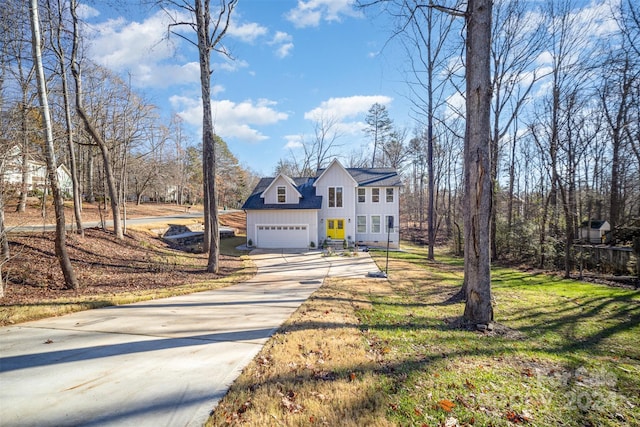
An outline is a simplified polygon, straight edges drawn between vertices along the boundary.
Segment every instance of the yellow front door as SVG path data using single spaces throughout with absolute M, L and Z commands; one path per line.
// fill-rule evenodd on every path
M 338 240 L 343 240 L 345 235 L 344 226 L 344 219 L 327 219 L 327 237 Z

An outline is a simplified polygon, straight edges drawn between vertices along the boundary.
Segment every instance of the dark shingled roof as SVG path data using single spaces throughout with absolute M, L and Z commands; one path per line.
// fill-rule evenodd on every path
M 402 183 L 396 170 L 392 168 L 345 168 L 357 182 L 359 186 L 370 186 L 391 187 L 402 186 Z
M 299 204 L 264 204 L 264 200 L 260 196 L 269 186 L 276 177 L 262 178 L 253 191 L 251 195 L 244 204 L 242 209 L 321 209 L 322 196 L 315 196 L 315 188 L 313 184 L 317 178 L 323 173 L 325 169 L 318 169 L 316 177 L 308 177 L 292 178 L 295 184 L 302 197 Z M 392 168 L 345 168 L 358 184 L 359 187 L 398 187 L 403 185 L 396 170 Z
M 591 223 L 590 226 L 593 229 L 599 229 L 603 226 L 606 221 L 607 220 L 587 220 L 582 222 L 580 226 L 581 228 L 585 228 L 589 227 L 589 222 Z
M 262 178 L 244 204 L 242 209 L 321 209 L 322 197 L 315 194 L 315 189 L 313 186 L 314 178 L 301 177 L 299 178 L 292 178 L 298 190 L 302 196 L 298 204 L 265 204 L 263 198 L 259 197 L 269 186 L 275 178 L 271 177 L 268 178 Z

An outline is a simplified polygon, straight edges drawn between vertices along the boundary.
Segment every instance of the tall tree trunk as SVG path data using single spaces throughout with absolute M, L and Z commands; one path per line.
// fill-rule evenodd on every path
M 80 195 L 80 189 L 78 177 L 77 163 L 76 159 L 72 117 L 71 112 L 71 101 L 70 99 L 64 51 L 62 44 L 62 35 L 63 21 L 62 2 L 58 1 L 57 7 L 58 7 L 57 23 L 54 27 L 56 32 L 55 48 L 54 50 L 56 54 L 60 68 L 65 118 L 65 124 L 67 128 L 67 144 L 69 155 L 69 165 L 72 181 L 72 186 L 76 232 L 82 236 L 84 235 L 84 231 L 81 212 L 82 208 L 82 201 Z M 52 13 L 51 6 L 49 3 L 50 13 Z
M 34 61 L 36 65 L 36 71 L 38 91 L 42 112 L 45 142 L 44 147 L 48 174 L 53 197 L 56 216 L 56 226 L 55 249 L 64 277 L 66 289 L 78 289 L 78 283 L 66 249 L 66 228 L 62 193 L 59 186 L 56 168 L 55 154 L 52 129 L 47 94 L 40 44 L 41 40 L 39 27 L 38 8 L 38 0 L 30 0 L 30 13 L 32 33 L 32 42 Z
M 10 249 L 9 244 L 6 233 L 5 220 L 4 189 L 0 189 L 0 264 L 7 260 L 10 255 Z
M 466 122 L 464 156 L 465 174 L 464 218 L 465 248 L 465 281 L 467 289 L 464 317 L 469 325 L 490 323 L 494 318 L 491 289 L 491 259 L 490 224 L 492 205 L 490 110 L 491 103 L 490 58 L 491 22 L 492 4 L 491 0 L 469 0 L 467 8 L 466 71 Z
M 512 140 L 510 157 L 509 172 L 509 179 L 507 215 L 507 229 L 506 252 L 510 254 L 511 245 L 511 241 L 513 234 L 513 207 L 515 187 L 515 170 L 517 138 L 517 124 L 514 128 L 514 132 Z
M 4 276 L 2 273 L 2 267 L 9 258 L 9 241 L 7 240 L 7 236 L 4 225 L 4 198 L 3 189 L 0 189 L 0 298 L 4 297 Z
M 210 87 L 211 83 L 211 51 L 215 49 L 228 29 L 232 11 L 238 0 L 224 0 L 220 2 L 220 10 L 213 29 L 213 34 L 210 33 L 211 18 L 210 13 L 210 0 L 195 0 L 195 6 L 194 11 L 196 20 L 197 42 L 200 64 L 201 89 L 203 109 L 203 182 L 204 198 L 205 238 L 204 245 L 208 250 L 207 272 L 217 273 L 219 268 L 219 233 L 216 186 L 215 137 L 212 112 Z
M 114 233 L 118 239 L 124 239 L 121 217 L 119 206 L 119 199 L 109 152 L 106 143 L 91 122 L 83 106 L 82 97 L 83 97 L 80 67 L 77 61 L 77 51 L 79 43 L 79 37 L 78 20 L 76 8 L 77 4 L 75 0 L 71 0 L 70 8 L 73 21 L 73 43 L 71 65 L 72 73 L 74 77 L 76 88 L 76 109 L 87 131 L 93 140 L 98 146 L 101 152 L 104 166 L 106 184 L 108 189 L 113 221 Z
M 88 146 L 90 147 L 86 147 L 86 162 L 85 169 L 86 167 L 85 186 L 85 200 L 90 203 L 95 203 L 96 199 L 94 189 L 94 156 L 92 152 L 92 147 Z
M 23 104 L 21 108 L 21 117 L 22 121 L 21 126 L 21 132 L 22 146 L 20 156 L 21 178 L 19 200 L 15 210 L 18 212 L 25 212 L 29 188 L 28 187 L 29 168 L 28 157 L 29 149 L 28 126 L 28 110 L 25 102 L 26 96 L 23 95 Z
M 6 231 L 4 217 L 4 188 L 0 188 L 0 299 L 4 296 L 5 291 L 5 287 L 4 276 L 2 273 L 2 268 L 4 264 L 9 258 L 10 252 Z M 0 187 L 2 184 L 0 181 Z
M 427 20 L 427 53 L 428 57 L 427 70 L 428 111 L 427 138 L 428 186 L 429 190 L 428 203 L 428 260 L 434 260 L 435 234 L 435 205 L 434 196 L 435 190 L 434 167 L 434 158 L 433 117 L 435 113 L 433 105 L 433 77 L 432 40 L 432 15 L 433 11 L 430 7 L 428 11 L 429 17 Z

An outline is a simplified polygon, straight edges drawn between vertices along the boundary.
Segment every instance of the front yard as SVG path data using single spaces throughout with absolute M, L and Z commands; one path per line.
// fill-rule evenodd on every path
M 210 425 L 241 424 L 257 426 L 273 425 L 410 426 L 506 426 L 510 425 L 555 426 L 640 426 L 640 292 L 500 268 L 492 270 L 497 327 L 489 335 L 455 328 L 464 304 L 449 301 L 462 284 L 462 261 L 438 253 L 437 262 L 428 262 L 422 249 L 414 248 L 409 252 L 391 253 L 388 281 L 377 279 L 330 280 L 306 302 L 272 339 L 240 376 L 210 418 Z M 384 253 L 372 253 L 379 265 L 385 266 Z

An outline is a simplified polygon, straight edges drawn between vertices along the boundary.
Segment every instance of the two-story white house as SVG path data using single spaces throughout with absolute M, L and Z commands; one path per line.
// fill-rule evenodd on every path
M 396 170 L 389 168 L 346 168 L 336 159 L 325 169 L 319 169 L 315 177 L 292 178 L 282 174 L 269 178 L 262 178 L 243 206 L 247 216 L 247 245 L 259 248 L 301 248 L 318 247 L 327 239 L 346 241 L 350 244 L 373 246 L 386 246 L 388 239 L 391 247 L 399 247 L 399 196 L 402 183 Z

